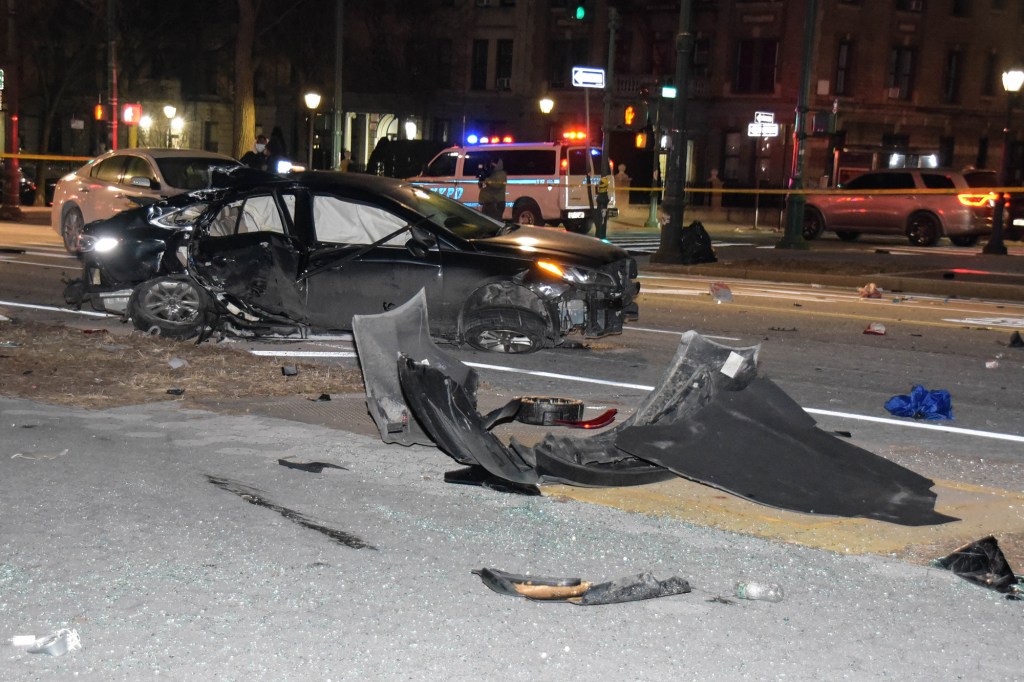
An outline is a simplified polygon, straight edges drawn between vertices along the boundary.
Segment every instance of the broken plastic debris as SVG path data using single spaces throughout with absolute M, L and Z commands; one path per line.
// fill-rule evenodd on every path
M 709 288 L 711 296 L 716 303 L 731 302 L 733 301 L 731 289 L 724 282 L 716 282 L 711 284 Z
M 282 375 L 287 376 L 295 376 L 299 373 L 295 366 L 286 365 L 281 367 Z
M 336 469 L 347 470 L 346 468 L 335 464 L 324 462 L 305 462 L 293 460 L 290 458 L 280 458 L 278 461 L 279 464 L 288 468 L 296 469 L 313 473 L 321 473 L 326 468 L 332 468 Z
M 182 396 L 185 392 L 185 388 L 174 387 L 167 389 L 166 394 L 176 396 Z
M 861 298 L 881 298 L 883 290 L 877 287 L 875 283 L 870 283 L 858 289 Z
M 324 393 L 319 396 L 320 397 L 314 398 L 310 398 L 309 401 L 320 402 L 326 402 L 332 400 L 330 394 Z
M 62 629 L 54 634 L 44 638 L 38 639 L 27 651 L 34 654 L 45 654 L 53 656 L 60 656 L 72 651 L 81 649 L 81 642 L 79 634 L 76 629 Z
M 12 341 L 0 341 L 0 347 L 7 348 L 16 348 L 21 346 L 20 342 Z
M 1011 599 L 1024 599 L 1024 585 L 1011 569 L 994 536 L 988 536 L 963 546 L 946 556 L 932 561 L 931 566 L 949 570 L 964 579 L 1005 594 Z
M 687 580 L 679 577 L 671 577 L 662 581 L 647 572 L 603 583 L 596 584 L 576 578 L 552 578 L 513 574 L 495 569 L 482 568 L 471 571 L 481 578 L 485 585 L 496 592 L 511 596 L 519 596 L 536 601 L 547 601 L 566 602 L 581 605 L 598 605 L 628 602 L 687 593 L 692 590 Z
M 994 369 L 999 367 L 999 362 L 996 360 L 989 360 L 991 361 L 986 361 L 985 365 L 987 369 Z
M 179 369 L 187 366 L 189 364 L 186 360 L 178 358 L 173 358 L 168 361 L 168 365 L 173 369 Z
M 936 420 L 943 419 L 953 420 L 950 393 L 945 390 L 928 390 L 922 385 L 915 385 L 909 395 L 895 395 L 885 403 L 885 409 L 894 415 L 922 419 Z
M 518 422 L 535 425 L 552 425 L 559 421 L 577 422 L 581 419 L 584 408 L 583 401 L 568 398 L 548 397 L 521 397 L 519 407 L 515 417 Z
M 871 322 L 866 329 L 862 333 L 872 335 L 886 335 L 886 328 L 883 324 L 875 322 Z

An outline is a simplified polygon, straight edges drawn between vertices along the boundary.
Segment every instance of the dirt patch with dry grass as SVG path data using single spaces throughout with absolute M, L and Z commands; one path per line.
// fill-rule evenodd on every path
M 136 332 L 116 335 L 104 329 L 80 329 L 15 319 L 0 322 L 0 395 L 57 404 L 96 409 L 171 400 L 208 404 L 212 401 L 299 395 L 315 398 L 323 394 L 358 392 L 364 390 L 359 369 L 278 360 L 254 356 L 234 347 L 208 342 L 200 344 L 165 339 Z M 285 376 L 283 366 L 296 369 L 295 375 Z

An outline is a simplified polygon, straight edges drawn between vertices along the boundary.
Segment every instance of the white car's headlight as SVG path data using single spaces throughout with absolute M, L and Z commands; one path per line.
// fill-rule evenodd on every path
M 88 252 L 103 253 L 109 252 L 117 248 L 120 243 L 119 239 L 112 237 L 97 237 L 89 235 L 81 235 L 78 240 L 77 247 L 78 251 L 84 253 Z

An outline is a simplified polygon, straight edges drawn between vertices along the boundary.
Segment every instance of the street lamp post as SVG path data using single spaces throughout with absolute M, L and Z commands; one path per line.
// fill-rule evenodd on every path
M 314 125 L 315 119 L 315 113 L 321 101 L 321 94 L 314 92 L 309 92 L 304 95 L 304 100 L 309 112 L 308 141 L 308 161 L 307 168 L 313 170 L 313 154 L 315 129 Z
M 1007 103 L 1007 115 L 1006 124 L 1003 130 L 1003 143 L 1000 182 L 1005 189 L 1011 181 L 1010 161 L 1011 151 L 1010 129 L 1012 122 L 1012 115 L 1014 102 L 1024 83 L 1024 70 L 1018 69 L 1012 69 L 1002 73 L 1002 84 L 1008 96 Z M 1003 226 L 1006 215 L 1007 196 L 1004 191 L 999 191 L 993 205 L 992 228 L 992 235 L 981 252 L 992 255 L 1007 255 L 1007 249 L 1003 240 Z
M 163 112 L 167 120 L 167 130 L 166 143 L 168 148 L 171 148 L 172 144 L 172 138 L 171 123 L 176 114 L 176 108 L 171 105 L 165 105 L 163 108 Z

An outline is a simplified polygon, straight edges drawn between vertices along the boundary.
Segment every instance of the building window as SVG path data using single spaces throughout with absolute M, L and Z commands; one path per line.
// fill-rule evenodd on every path
M 957 48 L 948 52 L 946 56 L 943 88 L 942 97 L 944 103 L 957 103 L 960 98 L 960 87 L 962 67 L 962 53 Z
M 992 0 L 992 8 L 995 10 L 1004 10 L 1006 7 L 1006 0 Z
M 710 74 L 711 56 L 711 39 L 705 36 L 700 36 L 695 39 L 691 63 L 694 76 L 706 76 Z
M 896 46 L 891 49 L 889 57 L 887 79 L 888 97 L 892 99 L 909 99 L 912 91 L 916 51 L 913 47 Z
M 513 59 L 513 41 L 509 39 L 502 39 L 497 41 L 496 68 L 496 84 L 495 86 L 497 90 L 511 90 L 512 63 Z
M 778 50 L 778 41 L 774 39 L 744 39 L 739 42 L 737 51 L 735 76 L 733 84 L 733 93 L 774 93 Z
M 989 52 L 986 56 L 981 79 L 981 96 L 994 96 L 996 84 L 997 60 L 997 54 Z
M 902 11 L 918 13 L 924 12 L 925 0 L 897 0 L 896 5 L 896 9 Z
M 453 45 L 451 39 L 439 39 L 435 46 L 436 50 L 437 70 L 437 84 L 440 89 L 448 89 L 452 88 L 453 57 L 452 55 Z
M 471 77 L 470 90 L 487 90 L 488 55 L 488 50 L 489 46 L 487 40 L 474 40 L 472 44 L 471 69 Z
M 850 91 L 850 82 L 849 82 L 852 53 L 852 42 L 848 40 L 841 40 L 837 47 L 835 80 L 834 95 L 848 95 Z
M 966 17 L 970 16 L 970 0 L 953 0 L 952 5 L 952 15 L 958 17 Z
M 587 64 L 587 40 L 560 40 L 553 43 L 551 53 L 549 78 L 550 88 L 557 89 L 568 87 L 570 83 L 572 67 Z

